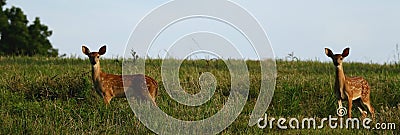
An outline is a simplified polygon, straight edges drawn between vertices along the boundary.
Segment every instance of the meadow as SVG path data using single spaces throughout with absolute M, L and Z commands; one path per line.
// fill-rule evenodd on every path
M 130 107 L 127 100 L 123 98 L 111 100 L 111 106 L 106 107 L 102 99 L 93 89 L 90 65 L 88 59 L 72 58 L 20 57 L 0 57 L 0 134 L 154 134 L 151 130 L 147 129 L 135 116 Z M 382 122 L 396 123 L 396 130 L 348 129 L 331 129 L 327 125 L 320 129 L 290 129 L 282 130 L 277 127 L 261 129 L 256 126 L 248 126 L 249 117 L 259 94 L 261 72 L 257 61 L 246 61 L 250 75 L 250 89 L 247 103 L 238 118 L 220 134 L 264 134 L 268 133 L 277 134 L 400 134 L 400 64 L 388 64 L 382 65 L 344 62 L 344 70 L 347 76 L 362 76 L 367 79 L 371 87 L 371 101 L 376 111 L 376 117 L 373 123 Z M 336 116 L 337 102 L 333 93 L 335 71 L 333 64 L 313 61 L 293 61 L 277 60 L 277 73 L 276 87 L 272 101 L 266 113 L 268 117 L 279 118 L 310 118 L 321 119 L 330 115 Z M 217 78 L 217 86 L 215 92 L 210 101 L 198 107 L 190 107 L 179 104 L 170 98 L 163 87 L 160 70 L 161 60 L 157 59 L 146 60 L 146 74 L 158 81 L 159 85 L 158 96 L 156 100 L 158 106 L 165 112 L 170 115 L 183 120 L 200 120 L 211 116 L 220 110 L 229 95 L 230 83 L 229 71 L 222 60 L 209 61 L 201 60 L 185 60 L 179 70 L 180 83 L 184 89 L 191 93 L 196 93 L 200 87 L 198 79 L 202 72 L 211 72 Z M 104 72 L 116 74 L 122 74 L 122 60 L 114 59 L 101 59 L 101 65 Z M 354 106 L 353 111 L 353 117 L 361 117 L 360 112 Z M 346 107 L 347 102 L 343 102 Z

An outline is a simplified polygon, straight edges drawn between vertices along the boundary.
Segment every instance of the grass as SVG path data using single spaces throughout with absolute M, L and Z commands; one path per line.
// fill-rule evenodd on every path
M 0 134 L 152 134 L 153 132 L 145 127 L 134 115 L 126 99 L 113 99 L 109 107 L 105 106 L 102 99 L 93 89 L 90 72 L 90 65 L 87 59 L 72 58 L 14 57 L 0 57 L 0 126 Z M 396 130 L 341 129 L 331 129 L 327 125 L 320 129 L 294 129 L 282 130 L 277 127 L 261 129 L 256 126 L 251 127 L 247 125 L 251 113 L 258 96 L 260 84 L 261 72 L 257 61 L 246 61 L 250 75 L 249 79 L 251 83 L 247 102 L 242 112 L 236 120 L 220 134 L 263 134 L 267 133 L 280 134 L 363 134 L 399 134 L 400 124 L 400 65 L 396 64 L 390 65 L 384 65 L 353 63 L 344 63 L 344 69 L 347 76 L 362 76 L 368 80 L 372 88 L 371 101 L 376 110 L 376 122 L 387 122 L 396 123 Z M 333 94 L 334 78 L 334 64 L 311 61 L 287 61 L 277 60 L 277 67 L 278 75 L 273 99 L 266 113 L 271 118 L 305 118 L 314 117 L 319 120 L 329 115 L 336 116 L 337 102 Z M 189 93 L 197 93 L 200 87 L 198 79 L 202 72 L 211 72 L 217 80 L 216 90 L 210 101 L 198 107 L 191 107 L 179 104 L 168 96 L 163 85 L 160 71 L 161 60 L 147 60 L 146 65 L 146 73 L 158 81 L 159 85 L 159 93 L 157 99 L 157 105 L 166 113 L 176 118 L 184 120 L 198 120 L 210 117 L 219 111 L 228 98 L 231 85 L 229 71 L 221 60 L 207 62 L 202 60 L 190 61 L 184 61 L 180 68 L 179 75 L 181 86 Z M 110 59 L 101 60 L 101 64 L 103 72 L 118 74 L 122 73 L 121 62 Z M 360 117 L 359 109 L 353 108 L 353 117 Z

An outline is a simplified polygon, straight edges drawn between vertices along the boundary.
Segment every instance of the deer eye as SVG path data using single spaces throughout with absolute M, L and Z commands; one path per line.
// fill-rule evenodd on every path
M 96 57 L 99 58 L 99 56 Z
M 340 58 L 340 60 L 343 60 L 343 58 Z

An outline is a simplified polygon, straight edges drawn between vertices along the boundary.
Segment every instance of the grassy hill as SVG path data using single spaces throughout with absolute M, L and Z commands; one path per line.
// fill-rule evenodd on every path
M 134 115 L 126 99 L 112 99 L 111 106 L 106 107 L 101 98 L 93 89 L 91 78 L 89 61 L 85 59 L 72 58 L 14 57 L 0 57 L 0 126 L 0 134 L 125 134 L 152 134 Z M 382 122 L 396 123 L 396 130 L 346 129 L 331 129 L 327 124 L 321 129 L 290 129 L 282 130 L 277 127 L 261 129 L 256 126 L 251 127 L 247 125 L 250 115 L 258 96 L 260 84 L 260 69 L 257 61 L 247 61 L 251 82 L 248 100 L 241 114 L 222 134 L 263 134 L 267 133 L 286 134 L 342 133 L 371 134 L 377 133 L 394 134 L 400 134 L 400 65 L 384 65 L 353 63 L 344 63 L 344 69 L 347 76 L 362 76 L 367 79 L 371 87 L 371 101 L 376 110 L 376 118 L 373 123 Z M 337 102 L 333 94 L 334 78 L 334 64 L 309 61 L 287 61 L 277 60 L 277 81 L 273 99 L 266 113 L 272 118 L 314 118 L 318 120 L 331 115 L 336 117 Z M 210 101 L 198 107 L 190 107 L 179 104 L 170 98 L 163 87 L 160 70 L 161 60 L 146 60 L 146 73 L 158 81 L 159 85 L 159 93 L 156 101 L 161 110 L 176 118 L 184 120 L 198 120 L 210 117 L 220 109 L 229 96 L 230 82 L 229 70 L 221 60 L 207 62 L 203 60 L 184 61 L 180 69 L 180 80 L 182 87 L 190 93 L 196 93 L 200 87 L 198 79 L 202 72 L 211 72 L 217 78 L 217 85 L 215 93 Z M 102 70 L 108 73 L 121 74 L 121 60 L 106 59 L 101 61 Z M 357 108 L 353 108 L 353 117 L 361 117 Z M 347 102 L 343 102 L 346 107 Z

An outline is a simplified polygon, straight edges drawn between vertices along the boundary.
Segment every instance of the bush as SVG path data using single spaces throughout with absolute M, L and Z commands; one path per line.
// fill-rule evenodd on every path
M 90 96 L 91 88 L 91 82 L 89 78 L 88 73 L 69 73 L 65 74 L 61 74 L 53 76 L 45 76 L 39 77 L 35 80 L 29 81 L 23 76 L 15 76 L 10 78 L 10 82 L 8 85 L 9 90 L 13 92 L 23 94 L 26 99 L 34 101 L 39 101 L 48 99 L 49 100 L 54 100 L 59 99 L 64 100 L 68 100 L 69 98 L 84 99 L 88 98 Z

